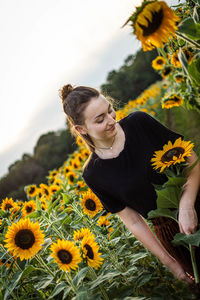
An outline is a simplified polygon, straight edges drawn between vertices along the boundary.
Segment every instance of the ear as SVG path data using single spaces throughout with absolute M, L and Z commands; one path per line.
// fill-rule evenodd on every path
M 83 126 L 79 125 L 75 125 L 75 128 L 79 133 L 83 134 L 87 134 L 87 132 L 85 128 Z

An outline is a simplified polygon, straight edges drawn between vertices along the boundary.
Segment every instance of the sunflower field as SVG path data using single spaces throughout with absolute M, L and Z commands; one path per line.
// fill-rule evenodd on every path
M 92 154 L 82 139 L 78 136 L 76 140 L 78 147 L 58 169 L 51 170 L 47 176 L 48 184 L 40 183 L 38 187 L 34 183 L 24 188 L 28 201 L 24 203 L 18 199 L 7 198 L 1 199 L 0 222 L 0 299 L 38 299 L 103 300 L 162 299 L 199 299 L 195 289 L 176 279 L 170 271 L 147 249 L 128 230 L 117 215 L 106 212 L 98 198 L 84 182 L 82 177 L 83 165 Z M 152 61 L 152 65 L 162 76 L 163 80 L 151 85 L 137 99 L 132 99 L 121 109 L 116 111 L 117 121 L 125 117 L 133 111 L 141 110 L 161 120 L 165 116 L 170 117 L 170 112 L 175 107 L 181 111 L 194 112 L 199 116 L 200 108 L 200 0 L 188 0 L 171 8 L 163 1 L 144 1 L 128 19 L 124 25 L 130 24 L 133 29 L 133 33 L 141 43 L 144 52 L 157 48 L 158 54 L 157 58 Z M 200 142 L 197 137 L 194 142 L 197 151 Z M 153 231 L 152 221 L 147 220 L 148 224 Z

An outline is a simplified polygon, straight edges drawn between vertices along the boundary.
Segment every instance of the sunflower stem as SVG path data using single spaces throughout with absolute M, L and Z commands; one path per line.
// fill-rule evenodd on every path
M 158 53 L 158 55 L 162 56 L 167 59 L 167 55 L 163 48 L 156 48 Z
M 68 282 L 70 286 L 71 284 L 71 286 L 74 291 L 76 295 L 77 293 L 77 289 L 73 282 L 71 275 L 69 272 L 66 272 L 66 274 L 65 272 L 66 278 Z
M 200 45 L 196 42 L 192 40 L 184 35 L 183 36 L 180 32 L 176 31 L 176 35 L 180 37 L 190 43 L 197 48 L 200 49 Z
M 124 226 L 122 223 L 122 226 L 121 226 L 125 237 L 126 241 L 129 246 L 131 246 L 131 244 L 127 237 L 127 231 L 126 231 Z
M 10 292 L 9 287 L 4 281 L 3 284 L 5 286 L 6 290 L 8 290 L 10 294 L 11 296 L 12 294 L 13 299 L 17 299 L 18 300 L 19 298 L 15 296 L 16 295 L 12 292 Z
M 99 286 L 99 287 L 104 300 L 109 300 L 109 298 L 104 288 L 100 283 Z M 92 279 L 95 280 L 97 279 L 97 276 L 95 272 L 92 267 L 88 266 L 89 271 Z
M 39 254 L 35 255 L 36 260 L 51 274 L 54 278 L 54 274 L 51 270 L 43 260 Z
M 195 283 L 198 284 L 199 282 L 199 276 L 196 263 L 195 252 L 195 248 L 190 244 L 189 243 L 189 248 L 191 257 L 192 265 L 195 279 Z
M 44 216 L 44 218 L 47 222 L 52 228 L 61 239 L 65 239 L 61 231 L 60 233 L 55 226 L 54 226 L 52 222 L 48 221 L 50 220 Z
M 72 202 L 71 205 L 75 212 L 83 219 L 82 222 L 84 225 L 88 225 L 87 220 L 86 222 L 84 217 L 85 215 L 77 209 L 77 208 Z

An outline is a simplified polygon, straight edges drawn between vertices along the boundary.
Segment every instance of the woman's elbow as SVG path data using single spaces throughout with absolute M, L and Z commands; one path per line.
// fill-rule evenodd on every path
M 117 212 L 117 214 L 123 222 L 129 229 L 129 230 L 136 224 L 141 221 L 142 217 L 139 213 L 130 207 L 126 206 L 124 209 L 119 212 Z

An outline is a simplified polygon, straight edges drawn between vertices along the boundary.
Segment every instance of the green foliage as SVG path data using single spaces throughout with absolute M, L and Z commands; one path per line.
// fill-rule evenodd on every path
M 193 18 L 190 17 L 186 19 L 178 26 L 178 31 L 185 34 L 187 36 L 193 40 L 200 40 L 200 24 L 194 22 Z M 197 16 L 197 14 L 194 15 Z
M 130 99 L 135 99 L 143 90 L 156 81 L 161 79 L 161 76 L 152 68 L 151 64 L 152 60 L 157 56 L 156 50 L 152 51 L 144 52 L 140 48 L 134 55 L 130 55 L 125 59 L 124 63 L 118 71 L 114 70 L 109 72 L 107 78 L 107 82 L 101 86 L 101 91 L 104 93 L 109 95 L 115 99 L 119 99 L 122 106 Z
M 69 129 L 65 130 L 61 130 L 56 132 L 49 132 L 41 136 L 38 141 L 34 148 L 34 153 L 32 156 L 28 154 L 23 154 L 22 159 L 18 160 L 9 167 L 9 173 L 0 179 L 0 191 L 1 199 L 7 197 L 11 197 L 14 199 L 28 200 L 24 191 L 24 187 L 29 184 L 38 184 L 42 182 L 47 184 L 47 179 L 48 171 L 59 167 L 77 147 L 75 140 L 71 135 Z

